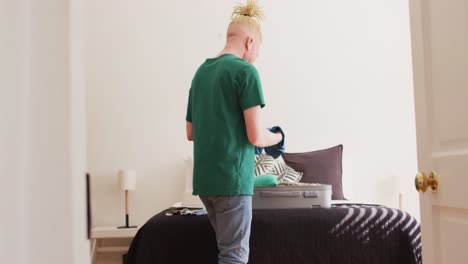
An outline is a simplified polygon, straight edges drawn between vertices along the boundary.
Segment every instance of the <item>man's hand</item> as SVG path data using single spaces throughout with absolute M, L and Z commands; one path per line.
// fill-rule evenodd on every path
M 278 140 L 277 143 L 281 142 L 283 140 L 283 136 L 281 132 L 279 131 L 278 131 L 273 134 L 276 134 L 278 136 Z
M 189 141 L 193 141 L 193 132 L 192 123 L 187 121 L 186 122 L 186 128 L 187 138 Z

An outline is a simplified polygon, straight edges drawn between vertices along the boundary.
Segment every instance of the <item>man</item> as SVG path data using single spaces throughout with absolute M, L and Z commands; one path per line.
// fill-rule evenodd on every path
M 194 146 L 193 195 L 199 195 L 208 212 L 208 217 L 215 232 L 219 251 L 218 260 L 220 264 L 248 263 L 254 173 L 254 148 L 276 145 L 283 139 L 281 133 L 272 133 L 261 125 L 261 108 L 265 106 L 259 74 L 253 64 L 258 56 L 262 38 L 259 21 L 262 17 L 262 12 L 254 0 L 248 0 L 246 4 L 238 6 L 234 9 L 232 20 L 228 28 L 225 48 L 215 57 L 207 59 L 199 68 L 193 78 L 189 96 L 186 119 L 187 136 L 188 140 L 193 140 Z

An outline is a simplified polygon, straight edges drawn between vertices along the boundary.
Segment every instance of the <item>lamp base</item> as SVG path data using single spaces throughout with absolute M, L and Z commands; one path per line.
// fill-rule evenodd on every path
M 126 225 L 124 226 L 120 226 L 116 228 L 120 229 L 124 229 L 133 228 L 137 228 L 137 226 L 129 226 L 129 217 L 128 213 L 126 213 L 125 220 Z
M 134 228 L 138 228 L 138 226 L 120 226 L 116 228 L 121 229 L 125 229 Z

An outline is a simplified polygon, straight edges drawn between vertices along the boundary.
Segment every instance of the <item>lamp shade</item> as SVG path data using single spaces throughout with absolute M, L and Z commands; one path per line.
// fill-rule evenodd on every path
M 118 173 L 119 183 L 121 190 L 135 190 L 136 188 L 136 172 L 133 170 L 119 170 Z

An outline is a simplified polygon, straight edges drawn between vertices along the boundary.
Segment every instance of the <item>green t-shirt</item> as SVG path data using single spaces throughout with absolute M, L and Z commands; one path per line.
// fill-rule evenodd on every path
M 254 179 L 254 146 L 248 141 L 243 113 L 243 110 L 259 105 L 264 108 L 264 101 L 260 79 L 256 68 L 244 60 L 231 54 L 225 54 L 215 58 L 207 59 L 198 69 L 193 79 L 189 95 L 186 120 L 192 123 L 194 151 L 193 195 L 253 195 Z

